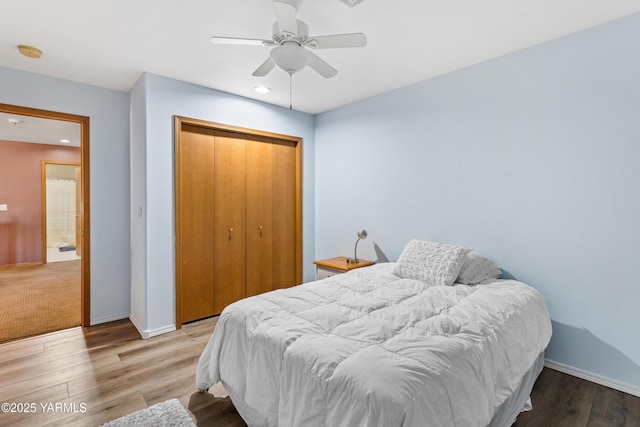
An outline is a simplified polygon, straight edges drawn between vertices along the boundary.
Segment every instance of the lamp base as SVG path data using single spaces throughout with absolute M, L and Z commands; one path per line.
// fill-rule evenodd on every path
M 358 263 L 361 261 L 357 258 L 347 258 L 347 263 Z

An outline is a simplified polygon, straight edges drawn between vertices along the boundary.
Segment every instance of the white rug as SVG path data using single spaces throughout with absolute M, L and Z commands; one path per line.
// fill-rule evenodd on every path
M 104 424 L 100 427 L 182 427 L 196 427 L 187 411 L 177 399 L 172 399 L 159 403 L 145 409 L 137 411 Z

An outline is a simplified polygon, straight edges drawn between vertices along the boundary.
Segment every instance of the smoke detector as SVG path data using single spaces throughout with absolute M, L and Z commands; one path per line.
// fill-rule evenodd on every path
M 18 45 L 18 49 L 21 54 L 28 57 L 37 59 L 41 57 L 42 53 L 42 51 L 34 47 L 26 45 Z
M 15 118 L 8 118 L 8 123 L 12 125 L 18 125 L 23 123 L 24 122 L 20 120 Z

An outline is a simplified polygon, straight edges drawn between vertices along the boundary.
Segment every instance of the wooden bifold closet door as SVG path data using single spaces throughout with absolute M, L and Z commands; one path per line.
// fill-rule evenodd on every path
M 177 328 L 183 323 L 219 314 L 228 304 L 245 297 L 301 283 L 301 142 L 299 138 L 253 131 L 191 119 L 176 117 L 176 310 Z

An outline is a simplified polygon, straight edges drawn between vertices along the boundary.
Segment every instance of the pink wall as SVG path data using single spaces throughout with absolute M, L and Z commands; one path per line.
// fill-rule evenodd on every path
M 42 262 L 42 207 L 41 170 L 42 160 L 65 162 L 81 162 L 80 148 L 7 141 L 0 140 L 0 204 L 8 204 L 8 211 L 0 211 L 0 265 L 6 265 L 36 262 Z

